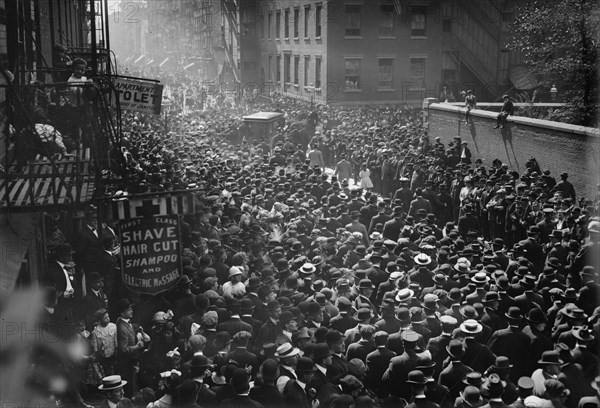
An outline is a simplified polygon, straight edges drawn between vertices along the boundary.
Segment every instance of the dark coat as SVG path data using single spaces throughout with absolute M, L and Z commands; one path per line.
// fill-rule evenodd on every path
M 365 385 L 371 388 L 378 396 L 382 389 L 381 384 L 383 375 L 387 369 L 392 358 L 397 354 L 384 347 L 380 347 L 368 354 L 366 358 L 366 362 Z
M 510 380 L 516 383 L 521 376 L 527 376 L 531 374 L 535 368 L 532 363 L 530 347 L 531 340 L 522 330 L 513 326 L 509 326 L 508 328 L 496 331 L 490 339 L 488 345 L 491 351 L 498 356 L 507 356 L 514 366 L 511 372 Z
M 286 406 L 293 408 L 312 408 L 312 400 L 309 396 L 300 386 L 295 380 L 290 380 L 285 385 L 283 394 L 286 399 Z
M 249 396 L 255 401 L 260 403 L 266 407 L 278 408 L 284 406 L 286 402 L 285 396 L 273 385 L 263 384 L 262 386 L 256 387 L 251 389 Z
M 226 399 L 222 401 L 219 405 L 219 407 L 226 408 L 264 408 L 264 405 L 258 402 L 247 396 L 236 395 L 232 398 Z

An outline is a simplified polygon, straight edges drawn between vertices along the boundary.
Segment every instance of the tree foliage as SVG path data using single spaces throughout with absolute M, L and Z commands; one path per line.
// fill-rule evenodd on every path
M 508 48 L 521 51 L 524 62 L 539 76 L 542 83 L 549 88 L 554 84 L 558 87 L 560 100 L 569 104 L 568 116 L 572 116 L 571 122 L 588 126 L 596 125 L 598 117 L 598 82 L 597 63 L 600 29 L 600 10 L 598 0 L 519 0 L 516 4 L 516 17 L 511 27 L 512 37 Z

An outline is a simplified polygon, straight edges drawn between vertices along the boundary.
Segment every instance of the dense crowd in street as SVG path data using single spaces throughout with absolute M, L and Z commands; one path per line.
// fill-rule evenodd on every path
M 77 358 L 58 364 L 42 352 L 35 365 L 70 379 L 66 387 L 56 387 L 37 377 L 30 380 L 62 406 L 102 403 L 103 408 L 235 407 L 362 408 L 373 407 L 482 408 L 600 408 L 599 343 L 600 196 L 588 200 L 577 196 L 567 173 L 554 175 L 531 159 L 521 174 L 499 160 L 490 163 L 471 157 L 468 143 L 457 137 L 449 144 L 429 139 L 417 110 L 403 106 L 347 108 L 320 106 L 276 95 L 235 104 L 220 95 L 206 95 L 201 80 L 177 72 L 169 81 L 172 102 L 166 115 L 124 113 L 122 146 L 127 173 L 122 185 L 108 190 L 108 194 L 131 194 L 190 189 L 196 194 L 196 213 L 183 216 L 181 276 L 173 289 L 152 297 L 127 290 L 121 279 L 118 221 L 93 205 L 87 208 L 82 229 L 73 233 L 68 214 L 47 214 L 45 221 L 49 255 L 45 284 L 44 327 L 58 337 L 83 346 Z M 276 110 L 286 114 L 273 146 L 240 137 L 243 114 Z M 288 130 L 292 123 L 304 124 L 313 111 L 319 120 L 307 146 L 297 142 Z

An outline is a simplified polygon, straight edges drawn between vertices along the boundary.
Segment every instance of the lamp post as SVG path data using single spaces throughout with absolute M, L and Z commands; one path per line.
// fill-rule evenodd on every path
M 555 102 L 557 97 L 558 91 L 555 85 L 556 84 L 553 84 L 550 90 L 550 94 L 552 102 Z
M 309 87 L 307 89 L 310 95 L 310 103 L 311 111 L 314 105 L 314 93 L 315 89 L 314 87 L 314 83 L 311 83 Z

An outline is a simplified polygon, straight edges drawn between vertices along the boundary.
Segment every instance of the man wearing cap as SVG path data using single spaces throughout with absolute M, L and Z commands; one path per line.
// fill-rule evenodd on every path
M 251 333 L 247 331 L 239 331 L 233 335 L 233 348 L 227 355 L 230 361 L 232 360 L 238 363 L 239 367 L 250 369 L 253 376 L 257 373 L 259 366 L 258 359 L 256 355 L 247 350 L 250 341 L 252 337 Z
M 503 103 L 502 108 L 500 112 L 497 117 L 497 122 L 495 128 L 503 128 L 506 122 L 506 118 L 510 115 L 514 115 L 514 105 L 510 99 L 509 95 L 505 94 L 503 97 Z
M 345 226 L 346 230 L 352 232 L 352 233 L 357 232 L 362 235 L 362 243 L 365 247 L 369 247 L 368 234 L 367 229 L 365 225 L 359 222 L 360 214 L 358 211 L 354 211 L 350 214 L 353 221 Z
M 523 333 L 529 336 L 531 341 L 530 348 L 531 357 L 532 361 L 536 361 L 541 358 L 542 352 L 553 349 L 553 343 L 549 336 L 546 333 L 546 328 L 548 319 L 545 313 L 539 308 L 532 308 L 526 316 L 528 323 L 523 329 Z
M 350 344 L 347 349 L 346 360 L 350 361 L 355 358 L 365 361 L 368 354 L 375 350 L 376 347 L 373 341 L 373 335 L 376 330 L 374 326 L 370 325 L 363 325 L 360 329 L 360 341 Z
M 353 317 L 352 307 L 352 303 L 345 297 L 342 296 L 337 298 L 337 306 L 339 310 L 339 315 L 334 317 L 330 321 L 330 328 L 338 331 L 341 333 L 345 333 L 346 331 L 355 327 L 358 325 L 358 321 Z
M 576 195 L 574 187 L 572 183 L 568 181 L 568 173 L 562 172 L 560 175 L 561 180 L 557 183 L 554 189 L 561 192 L 564 198 L 571 198 L 576 203 Z
M 334 175 L 338 176 L 339 181 L 348 180 L 352 177 L 352 166 L 346 158 L 345 153 L 340 154 L 340 159 L 336 165 Z
M 99 405 L 99 408 L 135 408 L 130 399 L 124 397 L 124 387 L 128 382 L 124 380 L 118 375 L 112 375 L 102 378 L 102 384 L 97 388 L 105 393 L 106 399 L 103 403 Z

